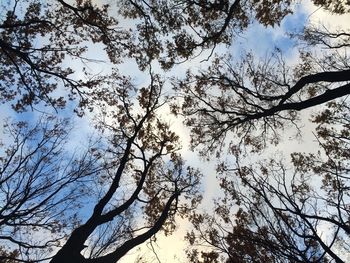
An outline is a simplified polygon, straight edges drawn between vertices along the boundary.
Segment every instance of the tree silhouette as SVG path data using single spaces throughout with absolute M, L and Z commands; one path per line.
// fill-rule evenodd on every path
M 239 139 L 230 143 L 230 155 L 218 167 L 220 185 L 224 193 L 223 197 L 217 199 L 212 214 L 201 212 L 193 212 L 192 219 L 194 229 L 188 233 L 187 239 L 193 248 L 188 250 L 189 259 L 196 262 L 346 262 L 344 251 L 348 251 L 349 225 L 349 201 L 348 196 L 349 178 L 348 129 L 349 125 L 347 96 L 349 92 L 349 68 L 346 51 L 349 41 L 346 31 L 331 32 L 324 28 L 308 27 L 299 37 L 306 46 L 301 52 L 302 62 L 291 70 L 286 64 L 278 49 L 272 59 L 258 64 L 249 54 L 239 66 L 226 65 L 218 61 L 210 70 L 199 75 L 189 75 L 186 83 L 196 83 L 191 88 L 182 82 L 177 85 L 185 91 L 184 96 L 183 113 L 188 116 L 187 123 L 192 129 L 194 136 L 193 143 L 213 151 L 223 145 L 224 139 L 233 134 Z M 319 148 L 318 153 L 308 153 L 298 152 L 291 154 L 290 160 L 283 159 L 278 153 L 271 159 L 265 158 L 248 163 L 244 156 L 254 156 L 254 152 L 261 154 L 270 142 L 277 144 L 286 125 L 292 124 L 298 127 L 298 112 L 307 108 L 317 108 L 319 113 L 313 114 L 312 121 L 317 125 L 315 133 Z M 320 56 L 315 56 L 310 47 L 321 46 L 327 50 Z M 175 104 L 174 110 L 179 111 Z M 212 256 L 209 261 L 207 255 Z
M 49 252 L 53 247 L 57 247 L 69 230 L 76 223 L 74 219 L 76 214 L 75 208 L 79 205 L 80 198 L 84 191 L 77 191 L 77 189 L 84 189 L 91 174 L 97 174 L 104 168 L 96 165 L 97 158 L 87 152 L 79 155 L 69 157 L 63 146 L 67 143 L 70 123 L 66 120 L 59 120 L 54 117 L 43 117 L 33 126 L 23 121 L 6 123 L 4 132 L 8 135 L 7 140 L 3 142 L 0 160 L 1 167 L 0 174 L 1 199 L 0 220 L 0 239 L 7 248 L 14 249 L 11 253 L 4 253 L 0 255 L 1 260 L 13 260 L 21 256 L 23 260 L 34 259 L 35 254 L 40 250 L 43 255 Z M 39 231 L 44 236 L 40 239 L 34 239 L 30 236 Z M 72 212 L 67 213 L 68 209 Z
M 164 230 L 166 234 L 174 229 L 174 216 L 176 212 L 183 215 L 195 206 L 200 197 L 195 189 L 199 179 L 198 171 L 185 167 L 182 160 L 174 153 L 178 148 L 177 143 L 178 137 L 170 131 L 168 125 L 161 121 L 156 114 L 157 109 L 162 105 L 161 96 L 162 83 L 158 76 L 150 72 L 151 83 L 148 88 L 141 89 L 137 98 L 140 110 L 136 111 L 135 102 L 130 99 L 130 92 L 133 92 L 133 87 L 126 78 L 120 79 L 121 83 L 115 83 L 115 93 L 104 102 L 111 107 L 112 111 L 107 110 L 102 116 L 102 120 L 112 119 L 111 123 L 102 121 L 101 128 L 111 131 L 112 138 L 107 150 L 112 154 L 111 158 L 116 158 L 108 173 L 103 191 L 93 208 L 91 216 L 82 224 L 74 230 L 63 246 L 50 262 L 116 262 L 130 250 L 149 239 L 159 231 Z M 120 235 L 121 240 L 106 239 L 101 245 L 105 253 L 92 254 L 93 258 L 84 258 L 80 253 L 88 243 L 88 239 L 98 227 L 123 217 L 128 212 L 138 208 L 144 220 L 144 225 L 140 227 L 129 225 L 124 235 Z M 133 185 L 133 188 L 123 188 L 123 179 L 125 184 Z M 181 194 L 188 202 L 181 201 L 180 196 Z M 117 196 L 126 196 L 121 198 Z
M 103 44 L 111 62 L 117 63 L 119 58 L 123 55 L 125 46 L 131 47 L 131 44 L 127 45 L 129 34 L 117 28 L 118 21 L 108 14 L 108 6 L 97 7 L 89 1 L 77 1 L 74 6 L 62 0 L 44 3 L 36 1 L 16 1 L 3 6 L 6 13 L 0 21 L 0 46 L 1 50 L 0 57 L 1 61 L 0 66 L 3 73 L 0 80 L 1 102 L 13 101 L 12 107 L 19 112 L 26 110 L 41 102 L 57 109 L 63 108 L 68 99 L 78 98 L 82 109 L 86 106 L 89 90 L 97 86 L 105 77 L 92 76 L 85 69 L 85 79 L 78 79 L 72 75 L 76 70 L 66 65 L 68 60 L 78 60 L 86 64 L 90 61 L 97 60 L 86 56 L 87 42 Z M 57 96 L 54 92 L 58 89 L 66 91 L 66 96 Z
M 213 52 L 216 46 L 222 44 L 229 45 L 234 37 L 248 27 L 253 21 L 257 21 L 265 26 L 278 24 L 287 14 L 291 13 L 290 5 L 292 1 L 286 0 L 277 0 L 257 2 L 258 1 L 241 1 L 237 0 L 231 1 L 227 0 L 219 1 L 194 1 L 190 0 L 182 1 L 158 1 L 136 0 L 122 0 L 120 6 L 121 8 L 120 13 L 127 18 L 140 18 L 137 34 L 140 42 L 148 52 L 144 53 L 139 53 L 137 58 L 141 67 L 147 65 L 147 58 L 158 59 L 164 69 L 168 69 L 177 64 L 194 57 L 208 49 Z
M 348 95 L 350 91 L 349 84 L 350 72 L 346 54 L 342 53 L 348 46 L 349 36 L 344 32 L 328 32 L 317 29 L 306 28 L 304 34 L 298 35 L 306 45 L 300 52 L 301 63 L 296 66 L 288 66 L 281 52 L 278 48 L 266 59 L 262 60 L 257 59 L 250 53 L 246 54 L 239 63 L 233 64 L 230 57 L 218 57 L 208 69 L 196 74 L 189 72 L 186 79 L 174 82 L 174 86 L 179 91 L 182 101 L 174 103 L 173 112 L 186 116 L 186 125 L 191 128 L 192 140 L 192 145 L 203 147 L 203 153 L 214 152 L 223 144 L 228 134 L 241 138 L 242 144 L 250 145 L 260 150 L 269 143 L 277 144 L 280 137 L 279 130 L 291 124 L 297 127 L 298 112 L 321 105 L 325 103 Z M 327 53 L 323 55 L 315 55 L 311 49 L 315 44 L 327 49 Z
M 193 215 L 194 231 L 188 234 L 187 239 L 193 244 L 198 244 L 204 240 L 218 256 L 224 254 L 227 262 L 258 262 L 264 260 L 268 262 L 344 262 L 340 251 L 348 251 L 349 226 L 349 205 L 348 147 L 348 118 L 346 118 L 349 108 L 347 104 L 340 105 L 332 103 L 329 108 L 314 117 L 314 121 L 318 123 L 317 134 L 321 151 L 316 154 L 296 153 L 291 154 L 292 168 L 283 160 L 273 159 L 263 161 L 256 164 L 242 165 L 238 155 L 235 163 L 230 167 L 222 164 L 219 169 L 222 174 L 221 179 L 221 186 L 225 193 L 225 197 L 217 201 L 213 215 L 197 213 Z M 329 123 L 336 124 L 337 129 L 329 128 Z M 188 253 L 193 256 L 199 253 L 195 250 Z
M 87 0 L 68 1 L 58 0 L 49 3 L 33 0 L 15 0 L 1 6 L 3 15 L 0 22 L 0 102 L 11 105 L 16 115 L 28 110 L 55 109 L 55 114 L 73 114 L 69 101 L 74 102 L 74 110 L 81 118 L 88 114 L 100 139 L 74 156 L 64 149 L 70 127 L 68 120 L 55 117 L 42 118 L 34 127 L 28 122 L 16 122 L 6 125 L 7 134 L 1 149 L 0 166 L 0 262 L 49 261 L 53 263 L 72 262 L 79 263 L 116 262 L 137 246 L 154 238 L 157 233 L 170 234 L 175 230 L 175 216 L 189 217 L 195 228 L 186 237 L 190 244 L 188 254 L 190 262 L 344 262 L 340 251 L 348 249 L 349 224 L 348 167 L 349 109 L 346 99 L 349 92 L 350 68 L 348 62 L 349 33 L 345 30 L 330 31 L 325 27 L 308 26 L 303 32 L 290 35 L 300 44 L 298 64 L 289 65 L 278 47 L 270 57 L 261 62 L 252 52 L 243 54 L 241 59 L 215 54 L 216 46 L 230 45 L 237 35 L 256 22 L 266 26 L 276 26 L 290 13 L 298 1 L 284 0 L 257 1 L 253 0 L 177 1 L 122 0 L 106 5 Z M 191 145 L 213 161 L 212 152 L 234 161 L 218 165 L 218 178 L 221 182 L 222 198 L 216 199 L 213 215 L 196 209 L 201 197 L 198 187 L 201 175 L 198 170 L 187 166 L 177 151 L 182 147 L 178 138 L 160 112 L 168 105 L 175 114 L 184 116 L 186 126 L 191 129 Z M 278 158 L 246 163 L 243 156 L 261 154 L 270 144 L 277 145 L 286 130 L 293 126 L 299 129 L 300 112 L 315 108 L 322 111 L 313 117 L 320 150 L 317 154 L 293 153 L 290 161 Z M 168 85 L 167 73 L 177 65 L 203 55 L 203 59 L 211 66 L 199 72 L 189 70 L 184 79 L 172 79 L 173 86 Z M 349 6 L 346 2 L 313 0 L 313 3 L 333 13 L 342 14 L 349 12 Z M 105 53 L 106 74 L 93 74 L 89 67 L 100 58 L 87 56 L 96 47 Z M 130 61 L 135 62 L 142 74 L 148 74 L 148 84 L 138 85 L 139 73 L 131 72 L 126 77 L 118 70 L 120 65 L 126 72 Z M 73 61 L 80 61 L 81 70 L 70 65 Z M 329 227 L 327 233 L 321 231 L 322 227 Z

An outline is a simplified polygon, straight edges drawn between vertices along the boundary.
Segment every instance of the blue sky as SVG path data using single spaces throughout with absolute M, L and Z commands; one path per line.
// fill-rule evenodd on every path
M 288 63 L 296 63 L 298 59 L 298 54 L 294 40 L 290 39 L 287 33 L 291 32 L 296 33 L 301 31 L 308 23 L 316 23 L 327 21 L 331 21 L 342 27 L 350 25 L 350 20 L 349 16 L 331 16 L 309 2 L 297 5 L 294 14 L 289 15 L 282 21 L 280 26 L 270 27 L 266 28 L 257 23 L 253 23 L 246 32 L 234 39 L 232 46 L 228 49 L 235 59 L 239 59 L 243 52 L 251 51 L 258 57 L 263 58 L 274 50 L 275 46 L 281 49 Z M 202 207 L 209 211 L 213 203 L 213 197 L 217 197 L 218 187 L 214 169 L 217 161 L 209 162 L 204 161 L 197 157 L 196 153 L 190 152 L 186 146 L 189 141 L 188 132 L 183 127 L 182 138 L 184 145 L 183 153 L 188 162 L 201 168 L 206 175 L 203 181 L 204 197 Z M 182 221 L 178 231 L 172 237 L 165 237 L 158 235 L 160 247 L 156 251 L 162 263 L 177 263 L 186 261 L 181 259 L 184 254 L 184 248 L 186 248 L 186 243 L 182 241 L 185 230 L 189 225 L 186 221 Z M 302 131 L 303 137 L 301 141 L 291 143 L 289 137 L 294 135 L 295 131 L 287 131 L 282 143 L 278 147 L 271 150 L 270 152 L 278 150 L 286 156 L 292 152 L 308 150 L 313 151 L 317 149 L 314 143 L 315 139 L 312 132 L 314 125 L 308 122 L 310 111 L 304 111 L 302 115 L 303 128 Z M 196 69 L 203 66 L 199 63 L 189 62 L 182 66 L 181 73 L 186 66 L 192 69 Z M 122 261 L 124 263 L 132 262 L 136 255 L 140 253 L 135 249 L 134 254 Z M 155 261 L 155 256 L 152 257 L 152 253 L 146 246 L 142 246 L 141 252 L 149 251 L 148 257 Z M 325 237 L 327 236 L 327 229 L 320 229 Z M 182 123 L 176 119 L 175 123 Z M 220 53 L 225 51 L 220 49 Z M 306 144 L 309 140 L 310 144 Z
M 279 48 L 287 58 L 295 55 L 295 50 L 293 49 L 295 45 L 295 41 L 288 36 L 288 33 L 294 32 L 292 33 L 301 32 L 307 20 L 309 15 L 302 5 L 296 5 L 295 9 L 295 13 L 287 15 L 282 21 L 280 25 L 266 27 L 256 22 L 250 25 L 246 31 L 232 40 L 232 45 L 230 48 L 231 53 L 235 58 L 239 57 L 242 53 L 252 51 L 258 57 L 264 57 L 274 51 L 275 47 Z
M 243 52 L 253 51 L 256 56 L 260 57 L 264 57 L 271 52 L 276 46 L 281 49 L 288 60 L 293 62 L 297 60 L 297 53 L 294 45 L 294 41 L 289 38 L 286 32 L 293 31 L 301 31 L 306 22 L 322 20 L 329 18 L 328 14 L 321 11 L 321 10 L 314 12 L 317 8 L 308 3 L 304 5 L 298 5 L 294 14 L 286 17 L 282 22 L 280 26 L 266 28 L 257 23 L 252 24 L 246 32 L 235 39 L 233 44 L 228 50 L 235 58 L 239 58 Z M 206 175 L 203 181 L 203 190 L 205 197 L 202 206 L 210 209 L 212 205 L 212 198 L 217 194 L 218 186 L 214 169 L 217 161 L 209 162 L 201 160 L 195 153 L 188 151 L 189 135 L 187 129 L 181 125 L 181 118 L 168 117 L 168 120 L 174 130 L 180 134 L 183 145 L 182 153 L 187 161 L 187 163 L 201 168 Z M 183 262 L 186 260 L 181 259 L 184 255 L 184 249 L 187 245 L 182 240 L 188 226 L 187 222 L 183 220 L 179 220 L 179 229 L 173 236 L 165 237 L 159 234 L 159 247 L 155 248 L 162 263 L 176 263 Z M 93 131 L 89 118 L 83 118 L 73 117 L 72 119 L 76 124 L 71 136 L 70 150 L 78 146 L 83 146 L 87 136 Z M 135 83 L 140 87 L 147 84 L 148 76 L 139 71 L 135 63 L 131 62 L 127 62 L 120 66 L 120 72 L 127 74 L 131 74 Z M 22 119 L 30 121 L 37 119 L 40 113 L 36 111 L 32 112 L 31 111 L 21 114 L 14 114 L 7 105 L 1 105 L 0 118 L 0 124 L 3 119 L 11 116 L 17 119 Z M 122 263 L 134 262 L 135 258 L 140 254 L 145 254 L 148 259 L 156 259 L 147 245 L 144 245 L 131 251 L 130 256 L 121 260 Z M 180 65 L 172 70 L 167 74 L 182 75 L 187 68 L 194 69 L 204 66 L 200 62 L 202 58 L 198 58 L 194 61 L 190 61 Z M 104 52 L 97 47 L 89 49 L 88 56 L 95 57 L 99 59 L 106 57 Z M 90 68 L 96 73 L 109 71 L 109 65 L 103 63 L 99 64 L 95 64 Z M 68 62 L 76 68 L 80 68 L 81 63 L 77 61 L 73 63 Z M 350 21 L 346 19 L 337 16 L 333 21 Z M 78 78 L 83 77 L 78 70 L 74 77 Z M 165 107 L 163 117 L 169 116 L 168 112 Z M 60 116 L 68 116 L 67 111 L 62 111 Z M 295 149 L 301 146 L 294 144 Z M 305 126 L 307 131 L 311 127 Z

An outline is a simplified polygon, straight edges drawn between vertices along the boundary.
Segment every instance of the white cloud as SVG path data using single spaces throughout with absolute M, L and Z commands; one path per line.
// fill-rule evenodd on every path
M 346 28 L 350 29 L 350 13 L 345 14 L 341 15 L 335 14 L 331 14 L 327 11 L 320 7 L 315 6 L 312 2 L 308 0 L 302 5 L 303 9 L 308 15 L 308 22 L 314 24 L 321 24 L 325 25 L 328 29 Z

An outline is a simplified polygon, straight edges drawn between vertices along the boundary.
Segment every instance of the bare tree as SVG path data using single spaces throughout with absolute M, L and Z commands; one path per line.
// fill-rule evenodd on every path
M 216 152 L 219 157 L 224 144 L 229 142 L 229 156 L 225 156 L 227 161 L 218 166 L 219 178 L 224 195 L 216 200 L 214 210 L 210 212 L 194 212 L 191 218 L 194 228 L 186 236 L 191 246 L 188 251 L 189 260 L 195 262 L 346 262 L 346 253 L 349 249 L 349 168 L 348 100 L 350 75 L 347 52 L 349 44 L 348 30 L 330 31 L 323 27 L 309 27 L 296 36 L 301 40 L 300 63 L 292 67 L 287 65 L 280 50 L 276 49 L 272 56 L 262 61 L 256 59 L 250 54 L 245 55 L 242 60 L 235 65 L 230 58 L 217 58 L 208 70 L 196 74 L 189 72 L 185 80 L 174 82 L 175 87 L 181 92 L 181 102 L 173 105 L 174 112 L 186 116 L 186 124 L 192 129 L 192 145 L 199 148 L 204 155 Z M 320 109 L 319 113 L 313 115 L 312 121 L 317 124 L 315 137 L 319 145 L 319 153 L 293 153 L 289 161 L 281 158 L 277 152 L 273 158 L 248 163 L 243 157 L 248 155 L 252 158 L 253 152 L 261 153 L 270 144 L 277 144 L 285 129 L 293 125 L 298 129 L 299 112 L 305 109 Z M 322 48 L 321 53 L 314 46 Z
M 73 231 L 63 246 L 50 262 L 116 262 L 133 248 L 148 240 L 160 230 L 171 233 L 175 226 L 174 221 L 175 213 L 185 216 L 196 204 L 200 198 L 196 188 L 199 178 L 198 171 L 185 167 L 180 157 L 175 153 L 178 148 L 178 137 L 169 129 L 168 125 L 160 120 L 157 116 L 157 109 L 165 102 L 161 102 L 161 91 L 163 83 L 158 76 L 150 72 L 151 83 L 149 87 L 141 89 L 138 94 L 137 101 L 130 98 L 131 93 L 135 92 L 134 87 L 126 77 L 114 82 L 114 92 L 110 92 L 111 96 L 106 96 L 105 104 L 109 106 L 101 117 L 100 127 L 111 134 L 107 154 L 113 163 L 103 184 L 105 185 L 93 208 L 88 219 Z M 136 220 L 128 224 L 126 228 L 120 227 L 117 223 L 127 218 L 131 213 Z M 91 258 L 85 258 L 80 252 L 91 243 L 93 244 Z M 95 235 L 102 232 L 109 231 L 103 238 Z M 112 90 L 109 85 L 108 90 Z
M 197 187 L 200 176 L 199 172 L 184 165 L 184 161 L 175 153 L 179 148 L 178 137 L 168 126 L 157 117 L 157 110 L 163 105 L 161 91 L 163 84 L 159 76 L 150 72 L 150 86 L 139 91 L 135 98 L 136 88 L 126 76 L 115 79 L 114 84 L 104 91 L 104 98 L 95 103 L 101 108 L 100 120 L 96 124 L 107 140 L 102 139 L 79 158 L 66 159 L 67 154 L 62 150 L 69 130 L 68 121 L 57 122 L 53 118 L 43 119 L 33 128 L 28 128 L 24 121 L 8 126 L 8 131 L 13 137 L 13 145 L 7 145 L 3 153 L 1 175 L 2 200 L 0 238 L 4 241 L 1 252 L 1 261 L 27 262 L 51 259 L 51 262 L 116 262 L 133 248 L 150 239 L 160 231 L 170 235 L 175 228 L 175 215 L 187 216 L 190 210 L 195 208 L 200 199 Z M 52 253 L 55 247 L 60 247 L 58 252 Z
M 35 107 L 36 104 L 43 103 L 56 109 L 63 108 L 69 99 L 78 98 L 82 109 L 87 107 L 87 93 L 106 78 L 106 76 L 94 76 L 89 73 L 89 62 L 98 62 L 97 58 L 89 58 L 86 54 L 88 50 L 88 42 L 92 45 L 99 43 L 103 44 L 111 63 L 118 63 L 121 56 L 125 55 L 124 50 L 125 46 L 132 47 L 131 42 L 127 45 L 130 34 L 117 27 L 119 22 L 108 14 L 108 5 L 99 7 L 88 1 L 77 1 L 73 4 L 60 0 L 44 3 L 37 1 L 16 0 L 7 4 L 3 3 L 1 7 L 4 14 L 0 21 L 0 68 L 3 74 L 0 79 L 0 98 L 1 102 L 11 101 L 14 109 L 19 112 Z M 82 72 L 86 77 L 78 79 L 72 75 L 77 70 L 67 65 L 69 60 L 77 60 L 82 62 L 85 68 Z M 60 89 L 60 95 L 55 94 L 56 89 Z
M 173 109 L 176 114 L 183 114 L 186 118 L 186 125 L 192 129 L 192 145 L 203 147 L 203 153 L 214 152 L 224 144 L 226 138 L 230 138 L 229 134 L 236 138 L 240 138 L 242 144 L 253 146 L 256 150 L 260 150 L 269 143 L 277 144 L 280 138 L 280 131 L 292 125 L 298 127 L 299 111 L 316 107 L 330 101 L 347 96 L 350 91 L 349 81 L 350 75 L 347 52 L 347 44 L 349 39 L 345 32 L 333 33 L 307 28 L 303 34 L 298 35 L 303 41 L 304 48 L 300 49 L 300 65 L 288 66 L 281 51 L 277 48 L 270 57 L 263 60 L 256 59 L 251 53 L 246 54 L 239 63 L 234 64 L 231 58 L 217 57 L 210 68 L 197 74 L 189 73 L 185 80 L 180 80 L 174 83 L 182 98 L 181 102 L 174 103 Z M 313 48 L 316 43 L 326 49 L 322 54 L 317 53 Z
M 5 73 L 0 78 L 1 102 L 12 103 L 15 111 L 20 112 L 41 103 L 63 109 L 67 99 L 81 98 L 79 108 L 100 111 L 99 120 L 95 124 L 105 139 L 80 158 L 67 159 L 61 148 L 67 128 L 65 122 L 49 128 L 44 125 L 21 134 L 27 127 L 20 122 L 16 128 L 10 128 L 17 136 L 0 161 L 4 164 L 1 173 L 4 207 L 1 211 L 1 237 L 7 244 L 0 249 L 2 261 L 28 261 L 50 259 L 52 263 L 71 262 L 116 262 L 133 248 L 152 238 L 160 231 L 170 235 L 175 228 L 175 215 L 188 216 L 201 199 L 197 188 L 200 178 L 198 171 L 186 166 L 176 151 L 180 148 L 178 137 L 158 115 L 162 105 L 169 102 L 162 93 L 163 81 L 158 75 L 149 70 L 150 85 L 138 90 L 129 78 L 122 75 L 114 68 L 109 76 L 91 76 L 85 67 L 86 80 L 72 78 L 73 70 L 64 66 L 67 59 L 78 59 L 86 63 L 87 42 L 101 44 L 107 53 L 109 61 L 116 65 L 125 56 L 135 59 L 140 69 L 145 72 L 156 59 L 164 69 L 169 69 L 174 65 L 221 44 L 229 44 L 233 36 L 244 29 L 254 20 L 266 25 L 277 25 L 289 12 L 294 1 L 287 0 L 255 1 L 118 1 L 118 11 L 124 18 L 136 21 L 136 26 L 130 26 L 131 31 L 121 30 L 108 5 L 98 6 L 89 1 L 68 2 L 61 0 L 45 3 L 28 0 L 12 2 L 0 24 L 0 68 Z M 342 262 L 333 247 L 347 234 L 347 201 L 345 194 L 347 189 L 345 161 L 329 151 L 338 141 L 347 140 L 348 134 L 333 134 L 334 141 L 329 140 L 329 130 L 325 129 L 317 136 L 331 145 L 321 147 L 331 158 L 325 160 L 303 154 L 293 156 L 295 170 L 291 181 L 283 181 L 288 173 L 285 164 L 276 162 L 243 166 L 238 160 L 234 168 L 221 167 L 222 172 L 235 174 L 240 181 L 241 191 L 226 177 L 222 178 L 222 186 L 228 198 L 217 203 L 216 214 L 221 222 L 199 212 L 193 214 L 192 219 L 202 241 L 216 249 L 202 252 L 204 262 L 217 262 L 222 254 L 225 260 L 246 262 L 287 260 L 328 262 L 329 258 Z M 174 112 L 187 116 L 186 124 L 192 128 L 193 146 L 201 145 L 209 153 L 215 151 L 232 131 L 241 139 L 240 145 L 231 145 L 231 152 L 235 154 L 242 145 L 249 145 L 259 152 L 268 142 L 278 143 L 280 129 L 297 122 L 297 111 L 334 101 L 349 94 L 349 65 L 345 50 L 348 46 L 348 33 L 316 31 L 309 29 L 301 37 L 306 43 L 307 48 L 300 52 L 302 62 L 295 68 L 288 67 L 277 49 L 270 61 L 258 62 L 249 54 L 236 66 L 226 59 L 217 58 L 208 70 L 197 75 L 189 73 L 187 79 L 175 83 L 176 92 L 180 92 L 182 106 L 174 105 Z M 323 175 L 323 197 L 319 198 L 305 179 L 312 171 L 302 171 L 306 160 L 312 163 L 313 173 Z M 331 242 L 325 241 L 318 232 L 319 221 L 335 225 Z M 315 3 L 337 13 L 347 12 L 347 4 L 314 0 Z M 325 46 L 330 50 L 327 56 L 317 57 L 310 51 L 312 43 Z M 318 202 L 331 203 L 330 214 L 318 214 Z M 243 208 L 234 212 L 235 220 L 228 218 L 235 200 Z M 48 233 L 48 240 L 35 239 L 33 232 Z M 60 85 L 68 89 L 67 94 L 54 96 Z M 199 226 L 209 221 L 206 232 L 200 232 Z M 193 245 L 198 240 L 195 231 L 189 238 Z M 329 119 L 329 112 L 325 113 L 316 120 Z M 199 261 L 197 251 L 190 258 Z M 344 164 L 330 162 L 332 158 Z M 59 247 L 58 251 L 50 251 L 54 247 Z
M 214 253 L 216 261 L 221 256 L 228 262 L 346 262 L 346 252 L 348 248 L 350 231 L 349 226 L 350 211 L 349 206 L 349 135 L 348 131 L 349 119 L 349 105 L 344 103 L 330 103 L 327 108 L 314 116 L 314 122 L 318 123 L 317 136 L 320 149 L 319 153 L 292 153 L 291 158 L 292 167 L 284 160 L 276 158 L 244 165 L 237 150 L 235 163 L 219 165 L 218 170 L 221 174 L 221 186 L 225 194 L 223 198 L 217 200 L 213 214 L 201 213 L 194 213 L 192 220 L 195 229 L 186 236 L 195 249 L 188 254 L 195 259 L 200 260 L 198 247 L 205 253 Z M 210 247 L 206 251 L 205 246 Z
M 91 174 L 97 174 L 101 168 L 96 163 L 96 157 L 87 153 L 69 157 L 65 149 L 70 125 L 67 120 L 59 120 L 52 117 L 43 117 L 33 126 L 23 121 L 5 124 L 6 141 L 2 142 L 0 162 L 0 194 L 1 198 L 0 221 L 0 238 L 3 247 L 13 252 L 7 254 L 2 252 L 1 260 L 12 260 L 16 259 L 29 260 L 41 259 L 40 257 L 36 258 L 38 251 L 43 255 L 59 245 L 59 241 L 64 238 L 68 229 L 74 226 L 75 208 L 82 193 L 78 188 L 84 188 Z M 35 232 L 40 232 L 42 236 L 35 237 Z

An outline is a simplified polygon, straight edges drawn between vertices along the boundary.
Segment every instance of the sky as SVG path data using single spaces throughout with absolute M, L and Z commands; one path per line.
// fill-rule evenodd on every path
M 298 4 L 295 9 L 294 14 L 287 16 L 282 22 L 280 26 L 270 27 L 265 27 L 257 23 L 252 24 L 245 33 L 235 39 L 229 50 L 234 57 L 240 57 L 243 51 L 253 51 L 255 55 L 262 58 L 272 52 L 275 46 L 279 47 L 282 51 L 288 63 L 295 64 L 298 60 L 298 53 L 294 42 L 288 37 L 287 32 L 294 32 L 302 30 L 305 25 L 310 24 L 326 23 L 330 28 L 334 29 L 338 27 L 350 27 L 350 15 L 332 15 L 315 6 L 309 1 L 302 1 L 302 4 Z M 186 249 L 186 243 L 183 236 L 191 225 L 185 220 L 181 220 L 178 225 L 178 229 L 171 237 L 165 237 L 157 233 L 158 246 L 154 245 L 157 257 L 152 252 L 150 245 L 143 245 L 129 252 L 128 255 L 120 262 L 127 263 L 136 262 L 136 258 L 140 255 L 147 258 L 146 262 L 158 262 L 158 258 L 161 263 L 179 263 L 186 262 L 184 250 Z M 189 134 L 185 127 L 179 129 L 182 125 L 180 119 L 175 119 L 171 118 L 170 122 L 174 124 L 176 131 L 180 133 L 183 144 L 182 154 L 188 162 L 197 167 L 201 167 L 205 175 L 203 182 L 203 194 L 204 198 L 201 207 L 205 208 L 209 211 L 213 204 L 213 198 L 217 197 L 219 188 L 215 173 L 216 160 L 208 162 L 199 158 L 197 154 L 189 150 Z M 290 143 L 289 137 L 293 135 L 294 131 L 287 131 L 283 140 L 273 151 L 277 150 L 282 152 L 287 156 L 291 153 L 297 151 L 316 151 L 317 147 L 313 133 L 314 125 L 308 121 L 310 116 L 311 111 L 303 111 L 302 116 L 302 121 L 303 125 L 302 132 L 302 139 L 297 143 Z M 184 73 L 187 67 L 192 69 L 201 67 L 201 64 L 197 62 L 189 62 L 188 64 L 182 65 L 172 70 L 175 72 Z M 320 229 L 327 237 L 327 227 Z M 346 257 L 350 263 L 350 255 Z
M 263 57 L 273 50 L 274 46 L 281 48 L 289 63 L 296 63 L 298 59 L 298 54 L 293 42 L 289 38 L 285 33 L 291 31 L 301 30 L 305 24 L 332 21 L 328 24 L 331 28 L 342 27 L 350 27 L 350 19 L 349 15 L 345 16 L 331 15 L 316 7 L 310 2 L 302 1 L 302 4 L 297 5 L 295 13 L 286 17 L 279 26 L 265 28 L 259 24 L 255 23 L 249 27 L 245 33 L 237 38 L 228 51 L 235 57 L 239 57 L 243 51 L 253 51 L 256 56 Z M 125 263 L 133 263 L 141 256 L 147 262 L 157 262 L 157 258 L 163 263 L 179 263 L 186 262 L 184 250 L 186 249 L 186 243 L 184 240 L 184 236 L 190 225 L 186 220 L 178 219 L 178 230 L 171 236 L 165 237 L 161 234 L 157 234 L 157 243 L 152 247 L 146 243 L 130 251 L 120 262 Z M 168 110 L 164 108 L 163 116 L 168 119 L 168 121 L 176 132 L 180 135 L 183 147 L 181 153 L 186 161 L 192 166 L 201 168 L 205 175 L 202 185 L 203 194 L 204 198 L 201 207 L 209 209 L 212 207 L 213 199 L 218 193 L 218 183 L 215 176 L 215 170 L 216 160 L 209 162 L 198 157 L 197 153 L 190 151 L 189 146 L 189 132 L 182 124 L 181 118 L 169 117 Z M 313 141 L 312 128 L 312 124 L 307 122 L 308 116 L 304 113 L 303 117 L 305 124 L 303 129 L 304 139 L 298 143 L 290 145 L 287 138 L 279 147 L 279 149 L 288 153 L 311 147 L 306 145 L 306 141 Z M 84 137 L 94 131 L 91 125 L 88 119 L 75 119 L 80 122 L 75 128 L 71 136 L 72 140 L 71 147 L 73 149 L 84 144 Z M 140 87 L 147 83 L 148 78 L 138 70 L 136 64 L 131 62 L 127 62 L 120 67 L 121 72 L 130 73 L 135 76 L 134 80 Z M 169 72 L 169 76 L 173 74 L 180 76 L 184 74 L 188 68 L 193 69 L 204 66 L 200 64 L 201 58 L 197 58 L 196 60 L 184 63 L 177 66 Z M 12 111 L 3 104 L 0 113 L 0 127 L 5 117 L 12 116 Z M 105 64 L 96 64 L 94 71 L 98 72 L 109 71 L 109 66 Z M 30 112 L 20 116 L 20 118 L 29 119 L 34 119 L 38 116 L 39 112 Z M 91 56 L 104 57 L 103 53 L 97 46 L 96 50 L 91 49 Z M 157 257 L 152 251 L 154 249 L 157 255 Z M 221 52 L 226 52 L 226 50 L 218 50 Z M 79 68 L 79 63 L 75 66 Z M 80 76 L 78 71 L 76 76 Z

